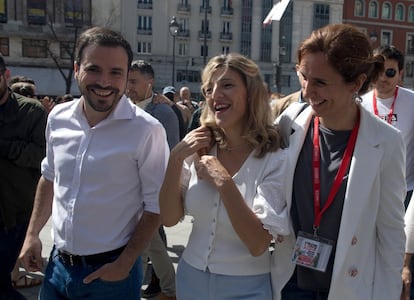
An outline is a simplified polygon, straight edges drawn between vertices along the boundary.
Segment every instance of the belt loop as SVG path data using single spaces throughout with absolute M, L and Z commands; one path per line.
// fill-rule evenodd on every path
M 81 256 L 80 258 L 82 263 L 82 266 L 85 268 L 89 266 L 88 261 L 87 263 L 87 258 L 85 256 Z

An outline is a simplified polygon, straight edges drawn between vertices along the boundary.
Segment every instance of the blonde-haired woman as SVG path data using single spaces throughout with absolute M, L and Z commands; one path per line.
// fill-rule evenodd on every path
M 201 117 L 201 127 L 190 132 L 171 152 L 167 170 L 160 194 L 160 205 L 162 222 L 167 226 L 174 226 L 186 213 L 194 217 L 193 229 L 177 270 L 177 297 L 181 300 L 198 299 L 271 299 L 270 262 L 269 244 L 274 237 L 288 234 L 287 212 L 285 202 L 283 173 L 286 165 L 285 152 L 280 149 L 279 135 L 272 123 L 267 91 L 257 65 L 251 60 L 239 54 L 230 54 L 213 57 L 206 66 L 202 75 L 202 92 L 206 99 L 206 104 Z

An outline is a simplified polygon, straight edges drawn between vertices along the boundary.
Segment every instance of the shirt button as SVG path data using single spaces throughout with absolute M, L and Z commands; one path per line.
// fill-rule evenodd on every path
M 358 273 L 358 270 L 356 268 L 352 268 L 349 272 L 349 275 L 352 277 L 356 277 Z
M 356 236 L 355 236 L 352 238 L 351 245 L 356 245 L 356 244 L 358 240 Z

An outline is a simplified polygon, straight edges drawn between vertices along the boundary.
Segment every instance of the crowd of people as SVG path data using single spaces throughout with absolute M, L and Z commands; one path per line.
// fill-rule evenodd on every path
M 80 34 L 76 45 L 74 73 L 81 95 L 75 98 L 69 94 L 56 97 L 37 97 L 35 80 L 24 76 L 12 76 L 0 56 L 0 165 L 3 174 L 0 188 L 0 300 L 25 300 L 18 288 L 41 284 L 39 299 L 135 299 L 155 297 L 160 300 L 246 299 L 257 300 L 367 300 L 411 300 L 414 242 L 414 165 L 414 91 L 403 87 L 404 55 L 392 45 L 373 49 L 367 35 L 352 25 L 332 24 L 314 31 L 298 46 L 296 70 L 301 89 L 289 96 L 271 95 L 258 66 L 254 61 L 238 53 L 213 56 L 203 69 L 201 86 L 202 102 L 193 101 L 189 87 L 166 86 L 160 92 L 154 89 L 156 75 L 150 63 L 135 59 L 130 44 L 122 35 L 104 27 L 93 27 Z M 187 214 L 193 218 L 191 233 L 176 270 L 168 254 L 164 227 L 177 225 Z M 42 243 L 39 234 L 50 217 L 53 225 L 53 247 L 45 267 L 41 255 Z M 145 274 L 151 272 L 151 279 L 146 289 L 141 291 Z M 43 281 L 31 276 L 35 271 L 44 271 Z

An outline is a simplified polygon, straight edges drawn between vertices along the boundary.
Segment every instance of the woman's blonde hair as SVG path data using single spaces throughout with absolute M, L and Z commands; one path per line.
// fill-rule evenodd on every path
M 236 53 L 216 56 L 211 59 L 205 67 L 202 73 L 202 80 L 201 91 L 204 97 L 208 98 L 206 91 L 211 84 L 211 79 L 214 73 L 219 69 L 223 68 L 232 70 L 239 73 L 245 85 L 247 93 L 247 98 L 246 123 L 242 134 L 244 139 L 256 150 L 256 157 L 263 157 L 267 152 L 276 151 L 280 146 L 280 136 L 275 126 L 272 121 L 268 91 L 260 73 L 259 67 L 250 59 Z M 200 118 L 200 123 L 211 128 L 214 134 L 219 147 L 224 148 L 227 146 L 226 136 L 222 130 L 217 126 L 214 114 L 209 105 L 205 105 Z

